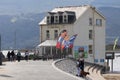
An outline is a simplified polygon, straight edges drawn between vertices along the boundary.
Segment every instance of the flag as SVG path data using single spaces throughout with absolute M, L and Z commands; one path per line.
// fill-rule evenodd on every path
M 73 44 L 75 39 L 77 35 L 78 34 L 74 35 L 69 39 L 67 36 L 63 41 L 62 44 L 62 49 L 67 48 L 73 48 Z
M 61 48 L 63 49 L 67 47 L 68 45 L 69 37 L 67 36 L 66 35 L 62 43 Z
M 60 36 L 58 39 L 56 46 L 56 48 L 61 48 L 61 44 L 64 39 L 64 38 Z
M 69 48 L 73 48 L 73 44 L 75 39 L 76 39 L 77 34 L 76 34 L 72 36 L 69 41 Z
M 115 50 L 119 37 L 117 37 L 114 42 L 113 50 Z
M 64 39 L 67 34 L 66 30 L 63 30 L 60 34 L 60 35 L 57 41 L 56 48 L 61 48 L 62 43 Z

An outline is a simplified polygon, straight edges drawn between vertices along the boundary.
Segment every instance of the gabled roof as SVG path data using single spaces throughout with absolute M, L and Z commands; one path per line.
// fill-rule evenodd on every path
M 51 13 L 63 13 L 61 12 L 74 13 L 76 16 L 76 20 L 89 8 L 91 8 L 95 10 L 97 14 L 98 14 L 105 19 L 103 15 L 98 12 L 95 8 L 96 7 L 93 7 L 89 5 L 85 5 L 83 6 L 70 6 L 62 7 L 58 7 L 52 10 Z M 46 21 L 46 16 L 39 24 L 39 25 L 43 25 L 47 24 Z
M 96 9 L 95 10 L 98 15 L 100 15 L 104 20 L 105 18 L 101 13 L 101 12 Z

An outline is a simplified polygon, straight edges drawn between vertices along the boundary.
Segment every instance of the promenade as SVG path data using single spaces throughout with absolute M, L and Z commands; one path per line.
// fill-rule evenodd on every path
M 35 61 L 29 60 L 31 61 L 26 62 L 28 61 L 23 61 L 19 62 L 15 61 L 17 62 L 4 62 L 2 66 L 0 66 L 0 80 L 82 80 L 84 79 L 79 79 L 63 73 L 57 70 L 52 66 L 53 60 L 47 61 L 38 60 L 40 61 Z

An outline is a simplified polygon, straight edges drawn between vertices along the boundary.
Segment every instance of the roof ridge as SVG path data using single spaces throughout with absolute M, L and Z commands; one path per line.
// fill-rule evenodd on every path
M 55 7 L 58 8 L 68 8 L 79 7 L 92 7 L 92 5 L 80 5 L 76 6 L 65 6 Z

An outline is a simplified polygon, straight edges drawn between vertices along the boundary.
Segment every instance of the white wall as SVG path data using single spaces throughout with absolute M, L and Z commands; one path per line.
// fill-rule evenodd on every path
M 93 54 L 89 54 L 88 52 L 88 58 L 86 58 L 86 61 L 93 63 L 94 63 L 94 59 L 98 59 L 98 63 L 97 64 L 105 65 L 103 64 L 105 63 L 100 63 L 100 59 L 104 59 L 105 57 L 105 21 L 103 17 L 102 17 L 98 14 L 92 10 L 93 9 L 89 7 L 83 11 L 86 11 L 78 18 L 74 24 L 60 24 L 56 25 L 58 24 L 52 25 L 45 25 L 41 27 L 41 37 L 42 41 L 46 40 L 46 30 L 50 30 L 50 39 L 53 40 L 54 38 L 54 30 L 58 30 L 58 33 L 61 33 L 59 32 L 65 29 L 68 31 L 69 36 L 71 36 L 75 34 L 79 34 L 78 35 L 74 43 L 74 46 L 85 46 L 89 47 L 87 46 L 91 45 L 95 46 L 93 48 Z M 89 30 L 95 30 L 94 34 L 95 33 L 94 37 L 95 36 L 94 40 L 89 40 Z M 97 17 L 98 19 L 102 19 L 103 23 L 102 27 L 95 26 Z M 94 18 L 94 22 L 93 20 L 94 25 L 92 26 L 89 25 L 89 18 Z M 77 14 L 79 14 L 78 12 Z
M 103 18 L 99 15 L 96 13 L 94 14 L 94 18 L 93 16 L 93 10 L 92 12 L 91 8 L 87 10 L 84 14 L 80 16 L 78 20 L 75 22 L 74 27 L 74 33 L 77 33 L 78 35 L 76 40 L 75 41 L 74 46 L 85 46 L 92 45 L 94 46 L 95 44 L 95 47 L 92 48 L 94 48 L 93 50 L 93 54 L 89 54 L 88 52 L 88 58 L 85 60 L 93 63 L 94 63 L 94 59 L 98 59 L 98 63 L 96 64 L 104 65 L 104 63 L 100 63 L 100 59 L 105 59 L 105 22 Z M 103 23 L 103 26 L 102 27 L 94 26 L 89 26 L 89 19 L 91 17 L 95 19 L 94 20 L 94 24 L 96 24 L 96 19 L 102 19 Z M 93 30 L 94 28 L 95 32 L 95 39 L 93 40 L 89 40 L 89 30 Z M 95 48 L 95 53 L 94 51 Z
M 41 31 L 41 37 L 42 41 L 46 40 L 46 30 L 49 30 L 50 32 L 50 40 L 54 40 L 54 30 L 58 30 L 58 35 L 62 30 L 66 29 L 68 33 L 69 36 L 72 36 L 73 34 L 73 24 L 63 24 L 59 25 L 55 24 L 57 25 L 46 25 L 42 26 Z

